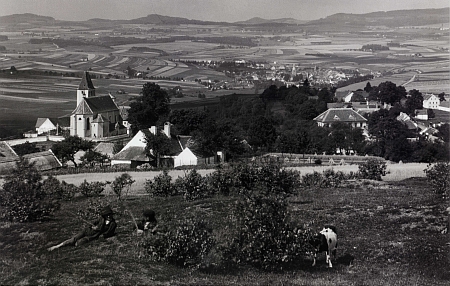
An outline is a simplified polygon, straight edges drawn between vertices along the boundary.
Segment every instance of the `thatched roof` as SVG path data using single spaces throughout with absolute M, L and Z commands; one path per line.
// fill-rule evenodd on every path
M 40 152 L 24 155 L 23 158 L 27 159 L 31 164 L 32 162 L 38 171 L 44 171 L 59 168 L 62 166 L 61 162 L 58 160 L 51 150 Z M 15 155 L 7 158 L 0 158 L 0 174 L 6 174 L 10 172 L 16 168 L 16 164 L 20 160 L 19 156 Z

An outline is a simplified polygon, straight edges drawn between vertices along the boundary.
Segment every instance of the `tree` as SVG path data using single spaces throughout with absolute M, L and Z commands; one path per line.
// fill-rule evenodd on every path
M 75 160 L 74 156 L 77 152 L 81 150 L 85 151 L 89 150 L 93 148 L 93 142 L 85 140 L 77 136 L 70 136 L 61 141 L 56 143 L 52 145 L 52 150 L 56 157 L 61 160 L 61 162 L 65 163 L 70 160 L 77 168 L 77 164 Z
M 406 97 L 407 92 L 403 86 L 398 86 L 397 88 L 396 84 L 389 81 L 388 81 L 380 83 L 376 88 L 375 88 L 371 91 L 369 95 L 369 99 L 373 99 L 377 100 L 382 103 L 385 103 L 393 105 L 395 103 Z
M 16 145 L 12 147 L 18 156 L 22 156 L 28 154 L 35 153 L 40 151 L 40 149 L 36 147 L 36 142 L 31 143 L 27 141 L 25 143 Z
M 118 153 L 123 149 L 124 145 L 123 141 L 121 140 L 117 141 L 115 141 L 113 147 L 113 154 L 117 154 Z
M 165 90 L 161 89 L 159 85 L 154 83 L 149 82 L 144 84 L 141 92 L 142 96 L 135 98 L 133 102 L 130 105 L 128 119 L 131 125 L 131 128 L 134 134 L 143 129 L 156 125 L 158 121 L 169 115 L 170 111 L 170 98 L 168 94 Z
M 266 117 L 260 116 L 253 119 L 249 126 L 248 132 L 247 133 L 249 137 L 249 144 L 256 147 L 265 147 L 266 150 L 270 150 L 271 146 L 275 142 L 277 135 L 276 130 L 272 121 Z
M 371 92 L 373 88 L 370 83 L 371 82 L 367 82 L 366 87 L 365 86 L 364 91 L 368 92 L 369 94 Z
M 97 163 L 103 165 L 103 164 L 108 158 L 108 156 L 99 152 L 92 150 L 87 150 L 87 151 L 84 155 L 80 157 L 80 161 L 81 160 L 83 165 L 88 165 L 93 166 Z
M 412 115 L 413 113 L 414 115 L 415 110 L 419 109 L 423 109 L 423 98 L 422 93 L 415 89 L 409 91 L 410 96 L 407 99 L 405 103 L 405 106 L 407 110 L 408 114 Z
M 443 92 L 439 94 L 438 97 L 441 102 L 443 101 L 447 101 L 445 99 L 445 93 Z
M 170 140 L 165 134 L 161 132 L 157 132 L 156 135 L 151 133 L 145 135 L 146 144 L 145 151 L 148 157 L 152 157 L 156 158 L 156 167 L 160 167 L 160 159 L 161 155 L 168 154 L 170 150 Z

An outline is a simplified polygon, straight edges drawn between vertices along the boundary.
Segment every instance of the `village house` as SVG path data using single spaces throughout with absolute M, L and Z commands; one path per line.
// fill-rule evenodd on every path
M 37 135 L 39 135 L 53 132 L 57 135 L 60 135 L 60 132 L 64 130 L 70 130 L 70 118 L 68 117 L 61 117 L 59 118 L 38 118 L 35 125 Z
M 437 109 L 438 108 L 440 104 L 440 100 L 439 99 L 436 95 L 432 94 L 426 94 L 424 95 L 423 96 L 423 108 L 433 109 Z
M 149 157 L 145 151 L 146 143 L 146 137 L 152 134 L 156 136 L 157 132 L 162 132 L 169 140 L 169 151 L 165 154 L 161 155 L 160 160 L 160 165 L 166 167 L 176 167 L 188 165 L 208 164 L 212 164 L 217 161 L 217 157 L 212 154 L 203 154 L 195 151 L 194 144 L 190 136 L 176 135 L 171 133 L 171 123 L 167 122 L 164 125 L 163 129 L 158 129 L 155 125 L 148 129 L 141 130 L 123 147 L 121 151 L 111 157 L 111 165 L 125 165 L 129 167 L 134 168 L 144 164 L 148 164 L 152 166 L 156 166 L 156 161 L 153 156 Z
M 365 128 L 367 125 L 367 119 L 361 115 L 351 108 L 331 108 L 312 119 L 317 122 L 318 126 L 325 127 L 331 127 L 332 124 L 336 122 L 343 122 L 348 124 L 355 128 Z
M 104 96 L 96 96 L 94 87 L 90 76 L 88 72 L 84 72 L 83 76 L 77 91 L 77 106 L 70 116 L 70 135 L 82 138 L 92 138 L 90 139 L 102 138 L 120 135 L 127 133 L 127 129 L 124 127 L 121 113 L 112 96 L 108 95 Z

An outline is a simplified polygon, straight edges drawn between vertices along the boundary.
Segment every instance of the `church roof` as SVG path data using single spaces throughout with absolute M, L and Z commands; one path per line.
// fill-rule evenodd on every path
M 87 71 L 83 73 L 82 79 L 81 81 L 78 89 L 80 90 L 95 89 L 90 76 L 88 72 Z
M 73 114 L 91 114 L 104 112 L 109 111 L 113 111 L 118 110 L 117 106 L 111 98 L 112 97 L 106 96 L 93 96 L 95 97 L 83 98 L 83 99 L 77 107 L 72 113 Z

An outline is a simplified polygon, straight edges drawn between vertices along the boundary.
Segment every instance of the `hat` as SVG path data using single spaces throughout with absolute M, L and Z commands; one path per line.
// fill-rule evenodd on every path
M 153 210 L 147 209 L 143 211 L 143 216 L 145 217 L 154 218 L 155 216 L 155 212 Z
M 109 214 L 114 214 L 114 213 L 110 207 L 111 206 L 107 206 L 103 208 L 100 213 L 102 216 L 111 215 Z

